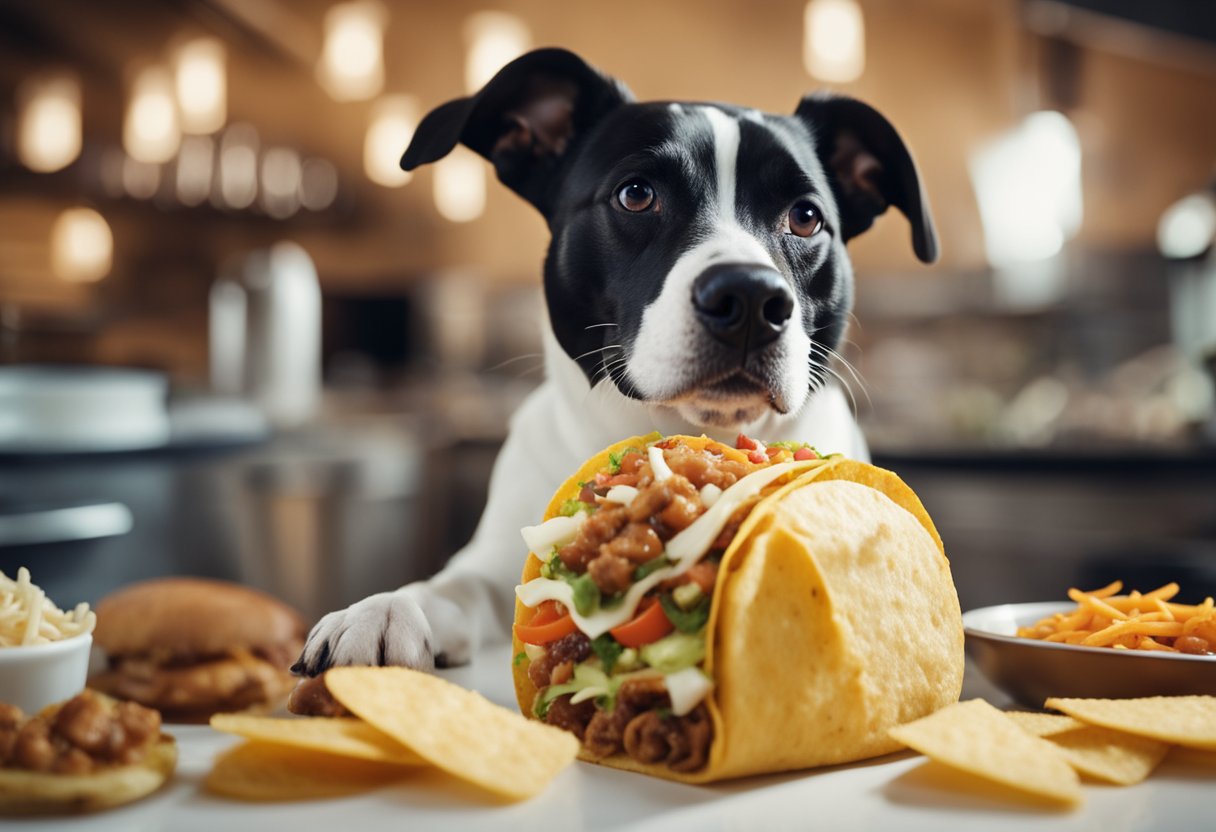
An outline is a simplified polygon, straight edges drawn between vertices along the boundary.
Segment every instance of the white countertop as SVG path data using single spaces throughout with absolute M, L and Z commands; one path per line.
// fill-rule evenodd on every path
M 1168 759 L 1143 784 L 1126 788 L 1085 785 L 1085 804 L 1075 811 L 1063 812 L 941 787 L 924 768 L 924 757 L 905 753 L 854 765 L 748 779 L 711 786 L 687 786 L 579 762 L 561 774 L 543 795 L 521 804 L 503 804 L 432 770 L 396 785 L 357 797 L 299 803 L 253 804 L 216 798 L 202 791 L 201 783 L 217 753 L 237 741 L 203 726 L 169 726 L 181 745 L 179 767 L 173 783 L 153 797 L 128 807 L 82 819 L 3 820 L 5 832 L 76 830 L 83 832 L 234 832 L 284 829 L 296 832 L 368 832 L 375 829 L 414 830 L 581 830 L 622 829 L 664 832 L 727 830 L 917 830 L 983 832 L 1035 830 L 1099 830 L 1103 832 L 1210 828 L 1216 814 L 1216 768 Z M 444 671 L 442 675 L 515 709 L 506 645 L 485 650 L 470 667 Z M 969 670 L 963 698 L 982 696 L 999 705 L 1007 701 Z

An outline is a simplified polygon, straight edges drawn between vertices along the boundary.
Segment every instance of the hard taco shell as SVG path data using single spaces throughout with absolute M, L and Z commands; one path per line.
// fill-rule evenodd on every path
M 917 496 L 894 473 L 857 461 L 835 458 L 820 461 L 761 501 L 751 512 L 722 558 L 707 628 L 709 638 L 704 668 L 716 684 L 706 701 L 715 731 L 707 766 L 687 775 L 660 764 L 641 764 L 622 754 L 600 759 L 581 751 L 583 760 L 692 783 L 856 761 L 898 750 L 887 729 L 930 713 L 959 699 L 963 669 L 963 636 L 959 604 L 940 538 Z M 655 440 L 654 436 L 625 439 L 595 456 L 559 488 L 544 517 L 555 517 L 564 501 L 576 498 L 582 483 L 607 466 L 611 454 Z M 513 668 L 520 710 L 530 717 L 536 692 L 522 663 Z M 540 560 L 529 555 L 521 579 L 525 583 L 539 576 Z M 704 437 L 676 437 L 691 447 L 723 446 Z M 532 612 L 517 600 L 515 622 L 526 622 Z M 523 649 L 516 638 L 513 653 Z

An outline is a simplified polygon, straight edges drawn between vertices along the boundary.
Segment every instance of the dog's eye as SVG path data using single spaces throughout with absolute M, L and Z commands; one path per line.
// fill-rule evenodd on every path
M 804 200 L 794 204 L 788 215 L 788 225 L 790 233 L 802 237 L 810 237 L 819 232 L 823 226 L 823 218 L 818 208 L 811 202 Z
M 626 210 L 632 212 L 642 212 L 651 208 L 656 200 L 656 195 L 652 186 L 644 180 L 638 179 L 633 179 L 623 185 L 617 193 L 618 202 Z

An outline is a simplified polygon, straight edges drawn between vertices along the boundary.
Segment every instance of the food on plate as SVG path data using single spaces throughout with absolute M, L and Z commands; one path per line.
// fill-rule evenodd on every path
M 219 731 L 234 734 L 253 741 L 329 753 L 334 755 L 404 765 L 422 765 L 424 761 L 415 753 L 375 728 L 357 719 L 324 717 L 286 719 L 246 714 L 215 714 L 210 721 L 211 727 Z
M 1204 750 L 1216 750 L 1216 696 L 1199 696 L 1150 697 L 1134 699 L 1095 699 L 1049 698 L 1044 707 L 1060 711 L 1083 722 L 1166 742 Z
M 322 673 L 317 676 L 301 678 L 292 691 L 288 700 L 288 710 L 292 713 L 303 716 L 334 717 L 350 716 L 349 710 L 336 700 L 328 689 L 325 679 L 327 673 Z
M 576 739 L 563 731 L 530 721 L 459 686 L 431 675 L 399 667 L 341 667 L 328 670 L 328 686 L 333 695 L 356 716 L 398 741 L 428 763 L 476 786 L 513 800 L 527 799 L 543 791 L 558 773 L 574 761 L 579 746 Z
M 204 781 L 205 788 L 214 794 L 249 801 L 298 801 L 349 796 L 383 787 L 411 775 L 417 768 L 398 764 L 316 751 L 304 751 L 289 745 L 251 741 L 239 744 L 220 755 Z
M 108 667 L 90 679 L 90 685 L 113 695 L 159 709 L 170 721 L 205 721 L 212 713 L 276 706 L 287 696 L 295 681 L 287 669 L 302 647 L 307 626 L 297 611 L 264 593 L 232 583 L 194 578 L 165 578 L 133 584 L 104 598 L 97 606 L 98 625 L 93 639 L 106 656 Z
M 1072 587 L 1068 592 L 1069 598 L 1079 604 L 1075 610 L 1050 616 L 1017 631 L 1019 637 L 1086 646 L 1205 655 L 1216 655 L 1216 604 L 1211 596 L 1198 605 L 1171 603 L 1179 591 L 1178 583 L 1170 583 L 1146 593 L 1135 591 L 1120 596 L 1122 581 L 1116 581 L 1090 593 Z
M 0 571 L 0 648 L 42 644 L 65 639 L 93 631 L 97 618 L 87 603 L 81 603 L 68 612 L 62 611 L 46 597 L 42 589 L 32 583 L 29 569 L 20 566 L 15 581 Z
M 678 780 L 697 782 L 852 761 L 887 753 L 898 747 L 886 731 L 958 700 L 963 668 L 963 636 L 958 601 L 940 539 L 915 494 L 892 473 L 793 443 L 764 444 L 741 434 L 734 448 L 704 437 L 652 435 L 624 440 L 595 456 L 558 489 L 540 525 L 522 530 L 530 551 L 516 595 L 514 675 L 518 702 L 524 714 L 571 732 L 580 742 L 582 759 Z
M 131 802 L 157 790 L 171 774 L 176 762 L 176 747 L 172 738 L 162 734 L 159 713 L 131 702 L 119 702 L 93 691 L 86 691 L 62 703 L 50 706 L 28 718 L 12 705 L 0 704 L 0 814 L 35 814 L 92 811 Z
M 1078 775 L 1057 747 L 1047 740 L 1022 729 L 1006 715 L 983 700 L 975 699 L 954 704 L 913 722 L 890 729 L 892 738 L 936 761 L 965 772 L 1068 807 L 1077 806 L 1083 799 Z

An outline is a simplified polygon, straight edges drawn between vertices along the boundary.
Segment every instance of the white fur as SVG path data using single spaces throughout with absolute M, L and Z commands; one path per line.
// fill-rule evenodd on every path
M 546 330 L 545 346 L 547 378 L 512 417 L 509 434 L 492 471 L 487 506 L 472 540 L 432 579 L 368 598 L 324 617 L 310 633 L 304 656 L 306 666 L 315 662 L 328 643 L 329 661 L 334 664 L 376 664 L 383 640 L 385 662 L 429 669 L 440 654 L 453 664 L 467 662 L 482 643 L 503 639 L 510 633 L 514 595 L 526 550 L 518 530 L 539 521 L 555 489 L 589 457 L 624 437 L 658 431 L 664 434 L 706 434 L 732 444 L 739 429 L 753 436 L 809 441 L 825 452 L 840 452 L 857 459 L 868 459 L 868 451 L 840 389 L 829 385 L 807 399 L 809 339 L 801 326 L 788 326 L 776 346 L 786 365 L 784 395 L 792 410 L 785 416 L 755 402 L 743 424 L 716 431 L 692 420 L 707 407 L 724 407 L 722 400 L 702 401 L 694 397 L 658 404 L 626 398 L 609 379 L 590 387 L 585 375 Z M 648 398 L 665 400 L 685 385 L 680 371 L 694 359 L 696 323 L 690 300 L 693 279 L 714 262 L 754 263 L 777 268 L 762 243 L 741 227 L 735 212 L 736 167 L 739 139 L 739 123 L 717 108 L 701 107 L 714 132 L 718 199 L 712 207 L 714 233 L 676 261 L 658 298 L 646 309 L 628 368 L 629 376 Z M 801 310 L 796 306 L 792 320 L 801 320 Z

